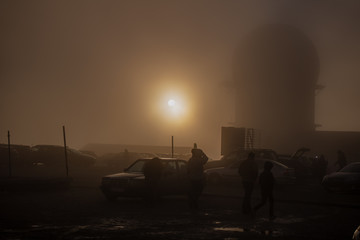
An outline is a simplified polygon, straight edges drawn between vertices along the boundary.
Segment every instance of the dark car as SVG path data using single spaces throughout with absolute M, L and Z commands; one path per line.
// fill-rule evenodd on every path
M 27 167 L 31 166 L 31 156 L 32 152 L 30 146 L 22 145 L 11 145 L 10 148 L 10 152 L 11 164 L 15 167 Z M 0 165 L 3 169 L 4 166 L 6 169 L 9 164 L 9 152 L 8 145 L 6 144 L 0 144 Z
M 150 160 L 150 158 L 146 159 L 139 159 L 137 160 L 121 173 L 114 174 L 105 176 L 102 178 L 101 189 L 105 196 L 109 200 L 114 200 L 118 197 L 142 197 L 146 194 L 145 187 L 145 179 L 143 169 L 146 162 Z M 188 182 L 187 177 L 187 162 L 183 160 L 170 158 L 160 158 L 163 165 L 163 171 L 160 183 L 160 195 L 171 195 L 186 194 Z
M 212 168 L 205 170 L 205 175 L 206 173 L 207 180 L 210 184 L 225 183 L 234 183 L 238 184 L 242 180 L 238 172 L 239 166 L 242 161 L 238 161 L 228 166 L 216 168 Z M 267 160 L 273 164 L 272 172 L 274 176 L 276 182 L 280 184 L 290 184 L 295 182 L 295 176 L 294 169 L 288 167 L 276 161 L 268 159 L 256 158 L 255 157 L 255 161 L 258 167 L 259 173 L 263 171 L 264 164 Z
M 267 159 L 271 160 L 278 161 L 278 157 L 276 152 L 274 150 L 270 149 L 239 149 L 234 151 L 233 151 L 223 156 L 220 160 L 208 161 L 205 165 L 205 169 L 224 167 L 229 166 L 235 163 L 241 159 L 246 159 L 249 153 L 251 152 L 255 153 L 255 158 Z
M 359 192 L 360 190 L 360 162 L 355 162 L 346 166 L 339 171 L 325 176 L 322 181 L 322 185 L 325 189 L 329 191 L 348 192 L 352 192 L 354 191 Z
M 32 161 L 34 165 L 41 165 L 47 167 L 60 167 L 64 166 L 65 162 L 65 154 L 63 146 L 49 145 L 37 145 L 31 148 L 32 152 Z M 67 148 L 67 155 L 70 167 L 81 168 L 87 167 L 95 165 L 96 158 L 88 154 L 83 153 L 77 150 L 71 148 Z

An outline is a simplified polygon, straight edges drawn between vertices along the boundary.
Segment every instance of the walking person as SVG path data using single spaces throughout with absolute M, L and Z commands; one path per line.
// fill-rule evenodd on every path
M 258 170 L 257 166 L 255 162 L 255 156 L 254 152 L 250 152 L 247 159 L 242 162 L 239 167 L 238 171 L 241 177 L 242 177 L 242 181 L 244 192 L 244 197 L 243 201 L 242 210 L 243 214 L 249 214 L 252 212 L 251 203 L 251 197 L 253 190 L 255 181 L 256 181 L 258 174 Z
M 346 157 L 344 152 L 340 150 L 339 149 L 337 153 L 338 153 L 337 161 L 335 162 L 335 166 L 338 165 L 339 167 L 340 168 L 336 171 L 339 171 L 348 164 L 347 163 Z
M 192 157 L 189 159 L 188 164 L 188 176 L 190 183 L 190 185 L 188 194 L 189 200 L 189 206 L 191 210 L 196 210 L 199 208 L 198 204 L 198 200 L 203 190 L 204 186 L 204 164 L 206 164 L 208 160 L 208 158 L 204 152 L 201 149 L 193 148 L 191 152 L 192 152 Z
M 259 181 L 261 189 L 261 201 L 258 205 L 254 207 L 254 211 L 256 211 L 260 208 L 265 205 L 268 200 L 269 202 L 269 219 L 271 220 L 275 219 L 275 218 L 273 210 L 273 188 L 275 181 L 272 173 L 271 170 L 273 167 L 273 163 L 266 161 L 264 164 L 264 171 L 260 174 Z

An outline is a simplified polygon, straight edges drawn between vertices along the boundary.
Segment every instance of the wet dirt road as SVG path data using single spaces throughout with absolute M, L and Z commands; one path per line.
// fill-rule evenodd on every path
M 240 213 L 242 199 L 234 194 L 229 196 L 212 194 L 201 196 L 201 210 L 196 213 L 192 213 L 188 210 L 186 198 L 181 196 L 163 198 L 155 207 L 148 207 L 141 199 L 121 199 L 112 203 L 107 202 L 97 187 L 78 187 L 63 191 L 54 192 L 20 193 L 0 193 L 0 233 L 0 239 L 229 239 L 351 239 L 353 232 L 360 223 L 360 209 L 353 205 L 325 205 L 302 202 L 282 201 L 275 203 L 275 212 L 278 218 L 273 221 L 267 220 L 267 208 L 265 207 L 258 212 L 255 217 L 245 216 Z M 313 192 L 314 196 L 324 193 Z M 217 192 L 213 188 L 210 192 Z M 256 195 L 253 202 L 257 202 Z M 352 195 L 345 198 L 352 199 Z

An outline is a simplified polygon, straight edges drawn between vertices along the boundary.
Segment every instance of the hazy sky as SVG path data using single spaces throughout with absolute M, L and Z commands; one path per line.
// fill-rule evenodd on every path
M 322 130 L 360 131 L 360 111 L 358 106 L 360 102 L 360 44 L 360 5 L 354 1 L 332 4 L 327 1 L 319 1 L 315 4 L 296 1 L 207 1 L 133 1 L 27 1 L 1 0 L 0 8 L 0 142 L 6 142 L 7 129 L 11 131 L 13 143 L 22 144 L 62 144 L 62 125 L 66 125 L 69 146 L 80 148 L 88 143 L 114 143 L 164 145 L 170 144 L 170 136 L 175 134 L 175 144 L 189 146 L 195 142 L 213 157 L 220 155 L 220 130 L 223 125 L 229 126 L 234 120 L 234 90 L 224 87 L 223 82 L 232 81 L 232 60 L 235 49 L 245 34 L 262 24 L 278 22 L 290 24 L 299 27 L 312 39 L 319 52 L 321 68 L 319 82 L 327 87 L 316 98 L 316 123 L 322 124 Z M 166 102 L 172 98 L 183 105 L 183 115 L 173 116 Z

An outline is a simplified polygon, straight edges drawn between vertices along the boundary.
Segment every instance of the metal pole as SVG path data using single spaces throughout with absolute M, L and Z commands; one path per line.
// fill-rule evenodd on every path
M 171 140 L 172 138 L 172 158 L 174 158 L 174 136 L 172 136 Z
M 12 170 L 11 157 L 10 142 L 10 131 L 8 131 L 8 152 L 9 168 L 9 177 L 12 177 Z
M 68 163 L 67 150 L 66 141 L 65 126 L 63 126 L 63 130 L 64 146 L 65 157 L 66 171 L 66 175 L 68 178 L 69 173 L 68 175 Z

